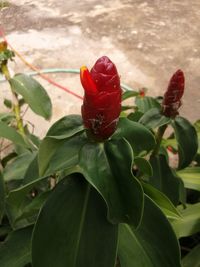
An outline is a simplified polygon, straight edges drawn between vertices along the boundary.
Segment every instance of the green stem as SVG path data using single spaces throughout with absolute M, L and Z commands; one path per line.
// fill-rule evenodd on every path
M 17 124 L 17 127 L 22 136 L 25 136 L 25 132 L 24 130 L 23 123 L 20 112 L 20 107 L 18 97 L 17 95 L 11 87 L 12 96 L 13 100 L 12 99 L 13 111 L 14 111 Z M 1 65 L 1 70 L 5 77 L 8 82 L 11 78 L 6 62 Z
M 164 133 L 167 127 L 167 124 L 164 125 L 159 127 L 156 135 L 156 144 L 155 148 L 152 153 L 153 156 L 154 154 L 154 156 L 158 154 L 162 140 Z

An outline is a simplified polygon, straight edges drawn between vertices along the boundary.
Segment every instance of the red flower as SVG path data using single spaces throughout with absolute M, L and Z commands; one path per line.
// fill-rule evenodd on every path
M 118 120 L 121 110 L 121 94 L 120 79 L 117 70 L 115 66 L 108 57 L 104 56 L 97 60 L 90 72 L 85 66 L 82 67 L 80 73 L 81 82 L 85 92 L 82 108 L 82 115 L 84 126 L 88 129 L 95 139 L 100 141 L 109 138 L 113 134 L 116 129 L 117 124 Z
M 170 117 L 174 117 L 178 114 L 178 110 L 181 105 L 181 99 L 183 95 L 184 91 L 184 83 L 185 81 L 184 76 L 184 72 L 183 74 L 182 70 L 177 70 L 172 76 L 170 81 L 162 103 L 162 112 L 165 116 Z

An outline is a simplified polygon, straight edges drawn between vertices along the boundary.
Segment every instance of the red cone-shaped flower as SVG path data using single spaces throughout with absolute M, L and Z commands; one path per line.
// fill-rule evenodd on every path
M 83 66 L 81 69 L 80 74 L 81 82 L 85 92 L 82 108 L 82 114 L 83 122 L 85 126 L 89 131 L 95 139 L 101 141 L 108 138 L 113 134 L 116 129 L 117 124 L 121 110 L 121 94 L 120 79 L 117 70 L 115 66 L 108 57 L 104 56 L 97 60 L 97 61 L 89 73 L 87 67 Z
M 174 118 L 178 113 L 178 110 L 181 105 L 181 99 L 183 95 L 184 91 L 184 82 L 185 84 L 184 73 L 181 71 L 183 70 L 179 70 L 175 72 L 171 78 L 167 90 L 164 95 L 164 98 L 162 104 L 162 112 L 165 116 Z

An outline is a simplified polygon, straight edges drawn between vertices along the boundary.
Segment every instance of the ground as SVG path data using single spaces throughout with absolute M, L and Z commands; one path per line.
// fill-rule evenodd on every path
M 0 22 L 6 33 L 9 41 L 30 63 L 40 68 L 78 68 L 83 65 L 92 66 L 98 57 L 105 55 L 109 56 L 116 64 L 121 76 L 121 81 L 134 88 L 147 87 L 149 95 L 162 95 L 166 89 L 170 77 L 179 67 L 184 71 L 186 78 L 186 87 L 181 114 L 194 121 L 200 117 L 200 30 L 200 0 L 173 0 L 169 1 L 155 0 L 144 1 L 140 0 L 80 0 L 76 1 L 70 0 L 37 0 L 8 0 L 9 6 L 1 9 Z M 34 115 L 29 111 L 26 116 L 26 120 L 30 120 L 36 125 L 37 133 L 43 135 L 51 123 L 66 114 L 80 113 L 81 101 L 40 79 L 39 79 L 48 91 L 52 99 L 54 110 L 52 121 L 48 123 Z M 78 75 L 62 74 L 54 74 L 50 77 L 61 84 L 78 93 L 83 94 Z M 30 70 L 17 58 L 14 63 L 9 66 L 15 72 Z M 7 89 L 5 83 L 1 83 L 0 97 L 7 95 Z

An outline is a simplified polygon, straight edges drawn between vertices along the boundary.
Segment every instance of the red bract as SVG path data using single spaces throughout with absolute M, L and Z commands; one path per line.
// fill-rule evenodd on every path
M 101 141 L 108 138 L 113 134 L 116 129 L 117 124 L 121 110 L 121 94 L 120 79 L 117 70 L 115 66 L 108 57 L 104 56 L 97 60 L 97 61 L 89 73 L 88 67 L 82 66 L 80 74 L 81 82 L 85 92 L 82 108 L 82 116 L 84 125 L 90 132 L 95 139 Z
M 174 118 L 178 114 L 178 110 L 181 105 L 181 99 L 183 95 L 184 91 L 184 84 L 185 80 L 184 77 L 184 73 L 181 71 L 183 70 L 178 70 L 172 76 L 170 81 L 162 103 L 162 111 L 165 116 Z

